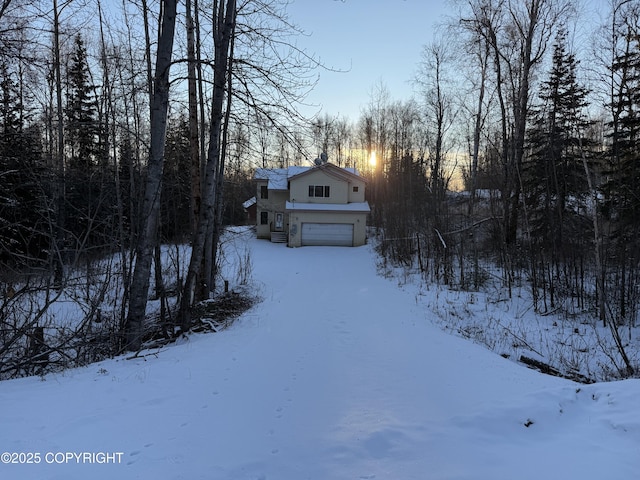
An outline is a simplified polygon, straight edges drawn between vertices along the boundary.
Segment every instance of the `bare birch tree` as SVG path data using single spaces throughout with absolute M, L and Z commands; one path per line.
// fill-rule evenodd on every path
M 169 104 L 169 79 L 176 19 L 177 0 L 161 0 L 160 29 L 157 48 L 151 107 L 150 146 L 146 183 L 142 209 L 141 229 L 138 241 L 136 260 L 130 293 L 131 297 L 126 326 L 126 349 L 137 350 L 141 347 L 143 332 L 143 323 L 146 309 L 152 260 L 157 237 L 164 157 L 168 108 Z
M 56 127 L 57 138 L 55 159 L 56 171 L 55 196 L 54 204 L 56 209 L 55 246 L 52 250 L 54 256 L 52 260 L 54 273 L 54 282 L 58 287 L 62 286 L 64 265 L 65 224 L 66 220 L 65 201 L 65 148 L 63 110 L 60 40 L 60 10 L 69 3 L 65 3 L 60 9 L 57 0 L 53 0 L 53 53 L 54 61 L 53 65 L 57 118 Z
M 468 107 L 469 114 L 472 118 L 471 137 L 469 148 L 470 163 L 468 172 L 470 197 L 468 211 L 469 217 L 473 216 L 479 170 L 481 141 L 488 108 L 485 104 L 487 95 L 491 49 L 485 30 L 485 13 L 483 8 L 472 1 L 469 4 L 469 17 L 463 15 L 452 30 L 457 31 L 462 30 L 463 46 L 466 52 L 463 62 L 467 65 L 470 59 L 470 81 L 473 91 L 471 95 L 476 97 L 475 106 Z
M 191 167 L 191 203 L 190 220 L 192 233 L 194 233 L 197 227 L 197 220 L 199 215 L 201 199 L 201 180 L 200 176 L 201 172 L 199 139 L 200 135 L 198 120 L 198 104 L 197 75 L 198 63 L 196 59 L 196 24 L 194 16 L 195 9 L 192 0 L 186 0 L 186 23 L 187 45 L 188 74 L 187 78 L 188 86 L 189 135 Z
M 457 107 L 454 101 L 450 82 L 448 78 L 448 70 L 451 66 L 452 56 L 443 43 L 434 43 L 424 47 L 416 81 L 422 93 L 424 102 L 423 109 L 428 124 L 433 127 L 430 144 L 429 158 L 430 162 L 430 187 L 435 203 L 436 215 L 444 199 L 447 187 L 445 167 L 446 157 L 451 146 L 447 141 L 455 120 Z
M 213 91 L 207 160 L 205 171 L 202 205 L 195 234 L 192 243 L 192 253 L 181 302 L 180 315 L 182 328 L 186 332 L 191 326 L 191 307 L 195 297 L 196 283 L 201 272 L 207 238 L 207 233 L 213 231 L 210 227 L 215 218 L 215 214 L 219 169 L 221 157 L 225 99 L 226 95 L 232 95 L 227 85 L 232 60 L 230 46 L 235 30 L 237 13 L 235 0 L 229 0 L 218 3 L 214 12 L 214 28 L 213 32 L 214 48 L 214 68 Z

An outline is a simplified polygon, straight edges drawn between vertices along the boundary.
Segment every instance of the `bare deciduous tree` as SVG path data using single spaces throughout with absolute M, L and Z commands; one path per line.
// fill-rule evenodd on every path
M 156 245 L 163 169 L 167 119 L 169 100 L 169 79 L 176 19 L 177 0 L 162 0 L 161 5 L 160 30 L 156 58 L 155 73 L 152 96 L 150 133 L 151 137 L 145 194 L 143 199 L 141 229 L 138 241 L 136 263 L 131 286 L 131 296 L 126 327 L 126 347 L 131 350 L 138 350 L 142 344 L 143 325 L 148 295 L 150 275 L 154 249 Z

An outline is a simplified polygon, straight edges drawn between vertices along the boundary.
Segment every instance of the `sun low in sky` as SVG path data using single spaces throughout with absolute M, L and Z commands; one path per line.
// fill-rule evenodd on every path
M 369 166 L 371 167 L 375 167 L 377 162 L 376 156 L 376 152 L 374 151 L 372 151 L 369 158 Z

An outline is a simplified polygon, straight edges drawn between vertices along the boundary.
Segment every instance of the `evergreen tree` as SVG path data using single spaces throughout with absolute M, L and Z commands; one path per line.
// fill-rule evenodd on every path
M 29 128 L 24 125 L 26 115 L 16 70 L 11 69 L 4 60 L 0 65 L 0 263 L 15 269 L 19 265 L 31 267 L 34 261 L 42 258 L 48 249 L 47 210 L 45 204 L 48 191 L 48 177 L 44 172 L 39 132 L 34 128 Z
M 564 295 L 558 290 L 576 291 L 579 285 L 569 286 L 570 279 L 561 273 L 567 269 L 572 271 L 579 267 L 588 251 L 591 225 L 585 216 L 588 187 L 582 157 L 583 150 L 589 143 L 584 137 L 589 125 L 583 113 L 588 91 L 577 82 L 576 75 L 577 62 L 574 55 L 566 51 L 566 34 L 560 32 L 554 45 L 552 68 L 548 80 L 542 83 L 539 108 L 533 110 L 533 120 L 528 139 L 530 153 L 523 163 L 522 175 L 523 191 L 526 204 L 526 227 L 530 241 L 530 277 L 535 308 L 545 311 L 556 306 L 557 297 Z
M 125 230 L 129 233 L 129 239 L 134 245 L 138 231 L 140 188 L 141 182 L 139 168 L 133 143 L 130 137 L 127 134 L 119 143 L 119 159 L 118 164 L 120 184 L 120 195 L 122 203 Z
M 611 121 L 608 126 L 609 130 L 610 145 L 607 154 L 608 163 L 607 180 L 602 188 L 606 199 L 605 211 L 613 222 L 615 236 L 622 245 L 637 245 L 638 240 L 640 211 L 640 146 L 638 142 L 640 138 L 640 37 L 634 33 L 640 26 L 627 25 L 628 30 L 623 37 L 625 45 L 620 54 L 615 57 L 611 70 L 616 86 L 610 106 L 611 112 Z
M 66 116 L 66 140 L 69 153 L 69 166 L 66 176 L 66 201 L 67 221 L 66 228 L 73 243 L 67 246 L 76 252 L 76 256 L 88 254 L 88 249 L 95 249 L 99 252 L 110 250 L 116 218 L 116 204 L 113 166 L 104 161 L 106 150 L 102 144 L 102 129 L 98 120 L 98 105 L 88 61 L 87 51 L 82 37 L 77 34 L 67 74 L 68 86 Z
M 618 34 L 611 66 L 611 101 L 609 105 L 611 117 L 608 127 L 609 147 L 605 153 L 607 165 L 605 172 L 605 181 L 602 186 L 603 210 L 612 234 L 603 242 L 607 257 L 613 260 L 602 268 L 608 282 L 602 284 L 611 287 L 607 294 L 611 298 L 608 304 L 617 323 L 623 324 L 631 311 L 630 321 L 635 321 L 639 301 L 637 272 L 640 265 L 640 147 L 638 143 L 640 139 L 640 13 L 635 5 L 630 5 L 628 10 L 621 10 Z
M 190 233 L 190 196 L 191 190 L 190 181 L 190 153 L 188 116 L 183 114 L 173 122 L 167 133 L 165 152 L 165 161 L 163 187 L 161 198 L 161 230 L 162 238 L 166 240 L 180 240 Z
M 11 136 L 17 134 L 21 129 L 20 121 L 21 115 L 22 105 L 19 93 L 19 87 L 10 71 L 6 61 L 0 62 L 0 126 L 3 135 L 2 139 L 3 145 L 9 140 Z
M 99 140 L 99 134 L 100 130 L 98 126 L 97 115 L 98 104 L 95 94 L 95 87 L 91 82 L 91 75 L 88 63 L 86 47 L 81 36 L 77 35 L 75 39 L 74 49 L 70 66 L 67 73 L 69 87 L 67 107 L 66 111 L 68 139 L 71 155 L 71 166 L 88 172 L 100 157 Z
M 530 154 L 523 166 L 523 181 L 527 207 L 529 232 L 534 243 L 557 254 L 564 247 L 571 245 L 572 240 L 583 235 L 584 222 L 578 214 L 576 202 L 580 203 L 587 192 L 580 147 L 589 144 L 583 136 L 589 124 L 583 113 L 588 91 L 577 82 L 576 75 L 577 62 L 574 55 L 566 51 L 566 35 L 560 32 L 554 46 L 553 61 L 549 79 L 543 83 L 540 95 L 541 106 L 534 111 L 534 120 L 528 136 Z

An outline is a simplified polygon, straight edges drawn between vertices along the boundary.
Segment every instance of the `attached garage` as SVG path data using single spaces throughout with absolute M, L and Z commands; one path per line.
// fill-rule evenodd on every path
M 301 234 L 301 242 L 302 246 L 354 246 L 354 224 L 328 223 L 302 223 Z
M 287 202 L 285 210 L 289 217 L 289 233 L 288 246 L 292 247 L 309 246 L 347 246 L 356 247 L 366 244 L 366 219 L 370 210 L 367 202 L 340 204 L 304 203 L 300 202 Z

